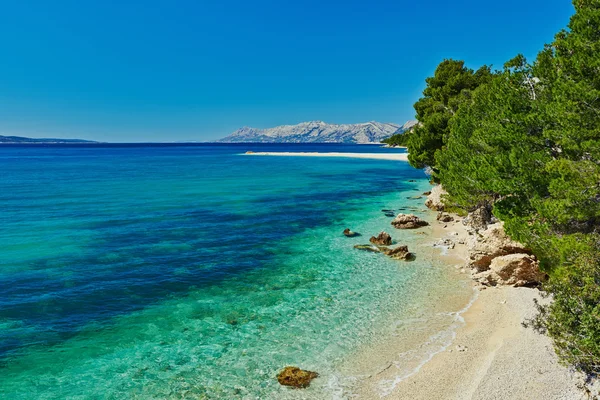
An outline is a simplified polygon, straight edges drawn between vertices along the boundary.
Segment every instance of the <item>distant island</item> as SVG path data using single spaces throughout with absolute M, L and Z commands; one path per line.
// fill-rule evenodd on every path
M 322 121 L 312 121 L 293 125 L 284 125 L 272 128 L 262 129 L 247 127 L 240 128 L 228 136 L 218 141 L 224 143 L 346 143 L 367 144 L 378 143 L 391 136 L 405 132 L 417 123 L 416 121 L 409 121 L 402 125 L 390 123 L 369 122 L 354 124 L 329 124 Z
M 47 143 L 99 143 L 95 141 L 77 139 L 69 139 L 47 138 L 31 138 L 15 136 L 4 136 L 0 135 L 0 144 L 31 143 L 36 143 L 40 144 Z

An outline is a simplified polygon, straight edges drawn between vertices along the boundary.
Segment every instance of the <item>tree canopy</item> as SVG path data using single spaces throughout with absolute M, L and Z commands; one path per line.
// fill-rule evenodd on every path
M 600 373 L 600 0 L 574 0 L 575 12 L 567 28 L 556 35 L 554 41 L 543 48 L 532 64 L 520 55 L 507 62 L 502 70 L 492 73 L 486 66 L 473 73 L 461 61 L 445 60 L 439 65 L 433 77 L 427 79 L 427 87 L 415 107 L 421 126 L 414 130 L 408 141 L 409 159 L 415 167 L 433 166 L 436 180 L 441 182 L 449 193 L 449 205 L 469 211 L 483 205 L 493 205 L 493 213 L 504 222 L 507 233 L 532 249 L 550 276 L 546 289 L 555 296 L 551 305 L 542 307 L 536 324 L 551 335 L 561 358 L 587 372 Z

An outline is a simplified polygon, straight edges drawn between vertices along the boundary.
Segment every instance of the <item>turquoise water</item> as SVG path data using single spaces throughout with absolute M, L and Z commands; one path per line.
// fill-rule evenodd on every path
M 381 209 L 406 209 L 431 219 L 420 199 L 409 199 L 429 189 L 426 176 L 402 162 L 345 158 L 261 157 L 240 155 L 245 151 L 330 151 L 369 152 L 398 151 L 371 146 L 291 145 L 105 146 L 14 146 L 0 147 L 0 202 L 3 206 L 0 240 L 0 394 L 7 399 L 78 399 L 255 398 L 265 399 L 349 397 L 360 372 L 349 372 L 348 363 L 367 346 L 414 327 L 436 326 L 423 334 L 423 341 L 453 324 L 451 316 L 470 291 L 463 280 L 436 263 L 433 253 L 423 250 L 411 264 L 392 260 L 380 255 L 360 252 L 352 248 L 385 228 L 398 241 L 418 250 L 423 236 L 393 229 Z M 274 376 L 285 365 L 296 365 L 322 374 L 308 390 L 293 390 L 279 386 Z M 341 233 L 346 226 L 363 234 L 362 238 L 345 238 Z M 447 295 L 459 293 L 460 301 L 448 302 Z

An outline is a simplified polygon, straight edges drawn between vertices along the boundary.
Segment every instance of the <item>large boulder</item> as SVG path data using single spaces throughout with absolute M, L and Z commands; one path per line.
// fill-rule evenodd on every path
M 277 375 L 277 379 L 280 384 L 285 386 L 289 386 L 297 388 L 305 388 L 309 386 L 312 380 L 318 377 L 318 373 L 301 369 L 297 367 L 287 366 Z
M 392 239 L 391 237 L 388 233 L 381 231 L 377 237 L 373 236 L 369 239 L 371 243 L 376 245 L 387 246 L 392 244 Z
M 531 251 L 525 248 L 522 244 L 512 240 L 506 234 L 503 227 L 503 223 L 499 222 L 494 224 L 489 225 L 486 229 L 480 230 L 474 235 L 471 238 L 467 244 L 469 252 L 470 266 L 479 272 L 488 270 L 493 259 L 497 257 L 518 253 L 531 254 Z
M 431 209 L 437 211 L 444 211 L 444 204 L 442 200 L 444 195 L 448 194 L 447 193 L 440 184 L 433 187 L 429 194 L 425 203 L 426 206 Z
M 399 214 L 391 223 L 395 228 L 400 229 L 414 229 L 429 225 L 427 222 L 422 220 L 418 217 L 413 214 Z
M 539 268 L 539 263 L 533 255 L 522 253 L 516 253 L 497 257 L 492 260 L 489 270 L 475 274 L 474 278 L 481 283 L 494 286 L 499 285 L 524 286 L 541 283 L 548 277 Z

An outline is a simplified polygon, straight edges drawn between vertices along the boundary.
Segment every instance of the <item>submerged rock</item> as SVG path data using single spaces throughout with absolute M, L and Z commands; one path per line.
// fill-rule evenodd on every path
M 309 386 L 312 380 L 318 377 L 318 373 L 311 371 L 303 370 L 297 367 L 287 366 L 277 375 L 277 379 L 280 384 L 285 386 L 289 386 L 297 388 L 305 388 Z
M 354 248 L 359 250 L 371 252 L 375 252 L 376 253 L 381 252 L 381 249 L 378 247 L 374 245 L 368 244 L 364 244 L 360 245 L 354 245 Z
M 399 214 L 391 223 L 395 228 L 400 229 L 414 229 L 429 225 L 427 222 L 422 220 L 418 217 L 412 214 Z
M 407 246 L 406 245 L 402 245 L 392 249 L 388 248 L 382 251 L 386 254 L 386 255 L 393 259 L 409 261 L 415 259 L 414 254 L 410 253 Z
M 347 237 L 353 237 L 360 236 L 360 234 L 356 232 L 351 231 L 349 228 L 346 228 L 343 232 L 343 234 Z
M 392 239 L 391 237 L 388 233 L 381 231 L 377 237 L 373 236 L 369 239 L 371 243 L 376 245 L 387 246 L 392 244 Z

